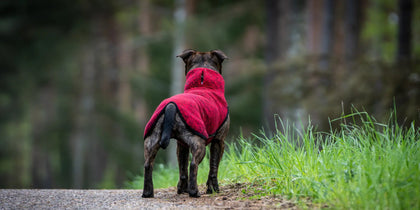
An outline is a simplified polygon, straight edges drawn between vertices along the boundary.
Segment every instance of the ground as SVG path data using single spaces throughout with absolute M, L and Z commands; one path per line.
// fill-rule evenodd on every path
M 281 197 L 265 196 L 256 196 L 252 189 L 249 191 L 246 184 L 231 184 L 221 187 L 221 192 L 217 194 L 204 194 L 205 190 L 205 186 L 200 186 L 201 197 L 197 199 L 188 197 L 188 194 L 177 195 L 175 187 L 166 189 L 157 190 L 155 197 L 162 201 L 169 202 L 175 205 L 191 205 L 191 207 L 215 208 L 220 209 L 270 209 L 274 208 L 283 209 L 297 209 L 298 207 L 292 202 Z
M 295 203 L 280 197 L 267 196 L 263 197 L 257 196 L 249 190 L 246 184 L 229 184 L 221 187 L 221 193 L 208 195 L 203 193 L 205 192 L 205 186 L 200 186 L 200 191 L 203 195 L 199 198 L 191 198 L 186 194 L 178 195 L 175 188 L 159 189 L 155 189 L 155 198 L 141 199 L 142 190 L 65 190 L 61 189 L 51 190 L 42 190 L 34 189 L 28 190 L 0 189 L 0 209 L 274 209 L 298 209 Z

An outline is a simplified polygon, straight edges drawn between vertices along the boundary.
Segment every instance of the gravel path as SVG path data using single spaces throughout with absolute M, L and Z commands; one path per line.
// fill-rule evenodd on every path
M 0 190 L 0 209 L 152 209 L 170 207 L 177 207 L 164 203 L 148 199 L 142 199 L 141 196 L 142 191 L 138 190 Z
M 249 200 L 243 196 L 239 196 L 243 187 L 242 185 L 225 186 L 221 193 L 214 195 L 203 195 L 199 198 L 191 198 L 186 194 L 178 195 L 175 188 L 161 189 L 155 190 L 155 198 L 151 198 L 147 199 L 141 198 L 142 190 L 65 190 L 61 189 L 49 190 L 39 190 L 35 189 L 27 190 L 5 189 L 0 189 L 0 209 L 270 209 L 274 208 L 289 209 L 296 209 L 296 207 L 292 202 L 279 198 L 268 198 Z M 199 191 L 203 193 L 204 189 Z

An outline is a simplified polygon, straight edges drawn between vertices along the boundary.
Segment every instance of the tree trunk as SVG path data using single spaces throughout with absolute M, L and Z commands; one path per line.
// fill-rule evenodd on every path
M 97 128 L 100 131 L 95 138 L 90 140 L 89 147 L 90 150 L 96 150 L 98 154 L 88 153 L 90 165 L 87 169 L 90 174 L 96 174 L 96 177 L 91 176 L 89 182 L 89 187 L 97 186 L 105 178 L 105 173 L 109 172 L 106 176 L 113 178 L 113 183 L 120 184 L 125 180 L 123 176 L 124 172 L 118 163 L 118 155 L 111 159 L 109 154 L 118 154 L 123 146 L 123 140 L 121 132 L 121 127 L 116 120 L 119 115 L 119 109 L 120 105 L 119 100 L 120 87 L 119 56 L 120 29 L 117 23 L 116 17 L 111 13 L 104 16 L 103 15 L 96 17 L 95 28 L 94 38 L 97 42 L 97 46 L 94 52 L 95 60 L 95 67 L 97 76 L 95 78 L 98 82 L 98 90 L 96 96 L 98 100 L 98 107 L 103 109 L 98 111 L 96 117 Z
M 128 38 L 125 34 L 122 26 L 115 15 L 113 15 L 107 19 L 108 40 L 110 45 L 111 53 L 109 59 L 113 60 L 109 69 L 109 73 L 110 91 L 112 99 L 110 105 L 116 107 L 115 111 L 117 111 L 119 120 L 123 117 L 125 113 L 129 113 L 131 109 L 131 88 L 129 83 L 131 56 L 131 54 L 128 48 L 129 44 Z M 124 126 L 121 122 L 117 123 L 112 120 L 110 123 L 112 127 L 114 136 L 113 145 L 114 143 L 114 153 L 125 152 L 130 146 L 123 131 Z M 122 187 L 123 183 L 125 180 L 125 172 L 122 166 L 122 163 L 127 160 L 122 160 L 120 156 L 119 156 L 108 163 L 107 170 L 111 169 L 114 173 L 113 174 L 116 187 Z
M 401 124 L 406 122 L 408 116 L 410 118 L 408 122 L 416 120 L 416 111 L 418 114 L 418 106 L 416 96 L 417 94 L 412 94 L 418 92 L 418 88 L 416 91 L 416 85 L 410 84 L 409 74 L 413 71 L 411 60 L 412 48 L 412 28 L 413 4 L 412 0 L 398 0 L 398 28 L 396 64 L 399 66 L 395 67 L 394 78 L 394 82 L 396 86 L 394 91 L 395 102 L 396 106 L 401 112 L 398 117 Z M 410 86 L 414 86 L 412 91 Z M 410 95 L 407 93 L 411 92 Z
M 139 0 L 139 5 L 138 26 L 139 36 L 142 41 L 141 43 L 146 43 L 146 40 L 150 38 L 152 33 L 151 26 L 151 9 L 150 0 Z M 147 44 L 143 44 L 136 49 L 135 50 L 136 55 L 135 58 L 135 63 L 134 73 L 141 77 L 146 77 L 149 71 L 150 65 L 150 61 L 149 57 L 147 53 Z M 134 110 L 135 118 L 140 127 L 144 128 L 147 122 L 146 116 L 147 112 L 147 108 L 145 99 L 145 95 L 138 95 L 133 98 Z M 134 152 L 133 150 L 133 154 L 140 154 L 132 156 L 138 159 L 133 161 L 139 161 L 142 165 L 144 162 L 144 156 L 143 152 L 144 148 L 142 139 L 140 142 L 140 151 Z M 137 149 L 134 146 L 133 149 Z M 142 135 L 141 139 L 144 137 Z
M 310 77 L 306 82 L 307 89 L 307 93 L 304 93 L 309 96 L 304 99 L 305 107 L 308 107 L 307 111 L 311 118 L 312 123 L 319 125 L 321 129 L 323 128 L 327 119 L 326 113 L 328 110 L 327 103 L 328 105 L 327 91 L 330 81 L 329 74 L 330 62 L 330 58 L 333 47 L 334 32 L 333 28 L 334 24 L 334 0 L 314 0 L 308 2 L 307 9 L 308 7 L 308 32 L 307 36 L 308 52 L 311 57 L 314 58 L 314 68 L 311 68 Z
M 73 161 L 72 159 L 73 167 L 72 174 L 73 180 L 73 188 L 77 188 L 79 189 L 85 187 L 85 167 L 86 161 L 90 156 L 86 156 L 87 152 L 87 143 L 92 140 L 92 130 L 91 126 L 94 101 L 95 70 L 94 65 L 94 57 L 91 49 L 86 48 L 83 53 L 81 66 L 80 85 L 80 94 L 77 105 L 74 130 L 70 141 L 73 147 Z
M 319 56 L 320 52 L 320 47 L 319 43 L 321 32 L 321 18 L 323 13 L 322 10 L 322 0 L 310 0 L 307 4 L 307 36 L 306 40 L 307 50 L 307 54 L 311 56 Z
M 53 110 L 55 109 L 55 103 L 54 99 L 56 98 L 54 87 L 48 86 L 42 88 L 39 92 L 37 99 L 31 107 L 32 133 L 33 140 L 31 150 L 31 178 L 32 188 L 49 188 L 53 187 L 54 183 L 54 178 L 52 172 L 51 161 L 50 157 L 51 151 L 45 150 L 45 149 L 50 142 L 48 140 L 48 127 L 53 123 L 53 119 L 55 118 Z M 15 175 L 18 176 L 19 174 Z
M 174 26 L 175 24 L 174 39 L 174 46 L 172 56 L 171 82 L 170 95 L 175 95 L 183 92 L 184 70 L 184 65 L 182 62 L 182 60 L 176 57 L 178 55 L 184 50 L 185 46 L 185 38 L 186 18 L 187 14 L 186 1 L 184 0 L 176 0 L 175 3 L 174 19 L 175 21 Z M 166 154 L 167 162 L 169 166 L 177 166 L 176 145 L 177 144 L 173 143 L 168 146 L 166 150 Z
M 300 105 L 300 100 L 295 93 L 290 93 L 285 86 L 294 86 L 299 87 L 299 81 L 292 79 L 299 76 L 289 74 L 289 67 L 280 64 L 295 56 L 300 54 L 303 48 L 301 44 L 300 36 L 302 32 L 302 11 L 304 3 L 290 0 L 284 1 L 267 0 L 266 3 L 267 18 L 266 27 L 267 40 L 266 47 L 266 56 L 267 72 L 264 77 L 263 86 L 263 107 L 264 117 L 263 122 L 266 122 L 265 128 L 272 131 L 275 129 L 275 118 L 274 114 L 279 114 L 282 119 L 294 122 L 299 121 L 302 113 L 302 109 Z M 278 82 L 280 77 L 282 82 Z
M 361 1 L 359 0 L 346 0 L 345 9 L 345 53 L 346 61 L 349 62 L 353 62 L 358 54 L 359 50 L 359 43 L 361 24 Z
M 141 43 L 146 43 L 146 40 L 151 37 L 151 9 L 150 0 L 139 0 L 139 5 L 140 9 L 138 18 L 139 36 L 142 41 Z M 140 75 L 141 77 L 145 77 L 149 71 L 150 65 L 150 60 L 147 53 L 147 45 L 145 44 L 140 45 L 135 51 L 136 52 L 135 73 Z M 142 97 L 137 97 L 133 98 L 134 104 L 135 117 L 138 123 L 140 123 L 143 128 L 147 120 L 146 117 L 147 109 L 145 101 L 144 96 L 140 96 Z
M 267 14 L 266 32 L 267 36 L 266 51 L 265 58 L 267 66 L 267 71 L 264 77 L 263 82 L 263 122 L 265 122 L 265 128 L 271 130 L 275 129 L 273 127 L 274 123 L 273 116 L 274 112 L 272 103 L 273 103 L 270 93 L 270 85 L 272 81 L 275 72 L 274 68 L 274 64 L 276 60 L 279 56 L 279 29 L 278 31 L 279 23 L 279 1 L 275 0 L 266 0 L 266 8 Z
M 399 16 L 398 21 L 398 42 L 397 59 L 397 63 L 401 63 L 410 60 L 411 56 L 412 46 L 412 22 L 413 4 L 412 0 L 399 0 L 398 3 L 398 12 Z
M 334 13 L 334 0 L 325 0 L 324 3 L 324 15 L 322 21 L 322 31 L 321 38 L 320 43 L 321 41 L 320 51 L 321 55 L 320 62 L 320 67 L 321 71 L 324 71 L 328 69 L 330 64 L 330 59 L 333 40 L 333 33 L 334 19 L 333 21 Z M 323 81 L 323 83 L 325 82 L 327 81 Z

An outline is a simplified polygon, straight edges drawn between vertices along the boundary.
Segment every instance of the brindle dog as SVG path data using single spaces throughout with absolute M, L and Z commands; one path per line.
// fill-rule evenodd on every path
M 172 129 L 169 133 L 170 137 L 177 140 L 177 154 L 179 169 L 179 181 L 177 187 L 177 193 L 179 194 L 188 192 L 190 197 L 201 197 L 197 185 L 197 176 L 198 166 L 204 158 L 206 149 L 206 140 L 188 130 L 176 109 L 175 104 L 168 104 L 165 109 L 165 113 L 158 119 L 153 131 L 145 140 L 144 145 L 144 154 L 145 158 L 144 171 L 144 186 L 142 198 L 154 197 L 153 181 L 152 179 L 153 163 L 158 150 L 162 147 L 161 138 L 165 138 L 165 121 L 169 121 L 173 120 L 173 125 Z M 224 140 L 228 133 L 230 122 L 229 115 L 227 119 L 215 135 L 211 142 L 210 155 L 210 168 L 207 183 L 207 189 L 206 193 L 210 194 L 214 192 L 219 192 L 219 188 L 217 176 L 219 164 L 224 151 Z M 222 74 L 222 61 L 228 57 L 222 51 L 218 50 L 213 50 L 209 52 L 198 52 L 194 50 L 185 50 L 182 54 L 178 55 L 185 63 L 185 74 L 195 68 L 202 67 L 211 69 Z M 191 150 L 192 158 L 190 165 L 190 172 L 188 177 L 189 150 Z

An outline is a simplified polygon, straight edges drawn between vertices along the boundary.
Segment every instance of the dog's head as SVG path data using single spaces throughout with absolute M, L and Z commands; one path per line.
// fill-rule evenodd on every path
M 217 71 L 221 74 L 222 72 L 222 63 L 225 59 L 229 58 L 220 50 L 214 50 L 207 52 L 199 52 L 195 50 L 189 49 L 188 50 L 184 50 L 181 55 L 176 56 L 182 58 L 185 64 L 185 74 L 187 74 L 191 69 L 202 67 L 211 69 Z

